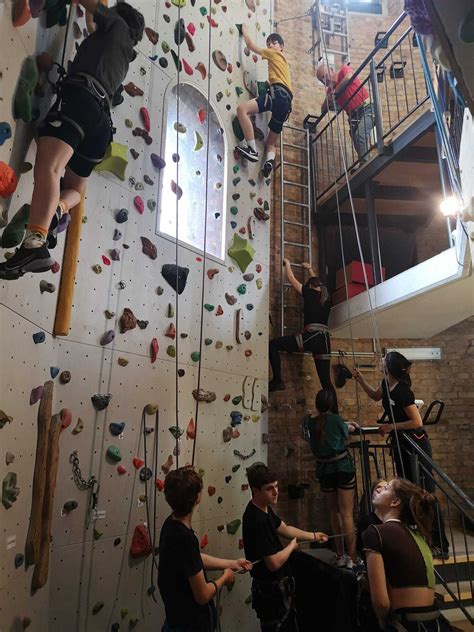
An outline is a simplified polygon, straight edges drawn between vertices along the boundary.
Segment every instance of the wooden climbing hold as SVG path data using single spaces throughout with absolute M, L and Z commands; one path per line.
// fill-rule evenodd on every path
M 137 86 L 132 82 L 130 82 L 124 86 L 124 89 L 127 94 L 132 97 L 139 96 L 143 96 L 144 94 L 143 90 Z

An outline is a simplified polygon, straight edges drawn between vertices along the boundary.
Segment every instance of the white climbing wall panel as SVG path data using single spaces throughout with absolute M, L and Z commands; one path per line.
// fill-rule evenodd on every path
M 66 338 L 52 337 L 57 295 L 39 292 L 41 278 L 58 285 L 60 274 L 28 275 L 17 281 L 0 283 L 1 363 L 0 408 L 14 419 L 0 430 L 0 481 L 11 471 L 17 474 L 20 494 L 9 510 L 0 505 L 0 630 L 21 630 L 24 616 L 31 619 L 30 629 L 36 632 L 105 632 L 118 622 L 123 631 L 137 618 L 136 630 L 160 631 L 164 612 L 156 587 L 157 605 L 150 595 L 152 559 L 131 560 L 128 551 L 135 526 L 147 521 L 145 504 L 139 500 L 146 488 L 131 460 L 144 457 L 142 410 L 149 402 L 160 405 L 157 466 L 152 479 L 165 479 L 161 467 L 176 446 L 169 428 L 177 423 L 184 431 L 192 417 L 196 420 L 196 403 L 191 393 L 198 385 L 199 364 L 190 354 L 199 350 L 202 318 L 201 388 L 216 393 L 215 402 L 199 404 L 195 466 L 204 471 L 203 499 L 195 514 L 194 527 L 199 539 L 208 535 L 207 553 L 238 558 L 241 529 L 233 536 L 221 527 L 242 515 L 250 493 L 240 488 L 245 482 L 245 467 L 256 460 L 267 460 L 262 435 L 266 430 L 266 414 L 260 415 L 260 393 L 266 394 L 268 328 L 269 224 L 257 221 L 252 245 L 256 253 L 246 272 L 255 276 L 246 282 L 237 264 L 227 255 L 225 261 L 205 260 L 203 254 L 180 245 L 177 263 L 190 270 L 185 291 L 178 297 L 161 275 L 162 265 L 176 262 L 176 244 L 157 233 L 157 210 L 150 211 L 147 201 L 159 202 L 160 174 L 152 165 L 150 154 L 164 154 L 164 96 L 178 79 L 176 66 L 164 43 L 177 53 L 173 30 L 180 15 L 192 36 L 193 52 L 184 40 L 180 48 L 181 58 L 190 64 L 178 76 L 205 92 L 223 125 L 226 147 L 226 200 L 215 221 L 223 222 L 227 250 L 235 233 L 248 239 L 247 222 L 255 207 L 270 199 L 270 187 L 262 181 L 258 165 L 239 166 L 232 151 L 236 143 L 231 124 L 238 102 L 250 97 L 243 85 L 243 70 L 262 76 L 262 64 L 245 55 L 235 24 L 248 23 L 253 37 L 262 45 L 271 29 L 271 0 L 186 0 L 173 2 L 143 0 L 135 5 L 144 13 L 146 25 L 160 34 L 156 47 L 145 36 L 125 82 L 132 82 L 144 91 L 143 97 L 124 94 L 124 103 L 112 111 L 117 132 L 114 140 L 140 153 L 135 160 L 129 151 L 125 182 L 110 173 L 94 173 L 88 183 L 70 332 Z M 63 385 L 55 378 L 53 412 L 70 408 L 73 423 L 61 433 L 59 468 L 54 506 L 49 581 L 44 588 L 31 595 L 32 568 L 14 567 L 24 549 L 29 517 L 36 442 L 37 404 L 30 406 L 30 391 L 50 379 L 50 367 L 71 371 L 72 381 Z M 55 27 L 46 31 L 41 20 L 31 20 L 17 30 L 10 23 L 10 2 L 0 4 L 0 123 L 9 122 L 13 135 L 0 148 L 0 160 L 10 163 L 34 162 L 35 147 L 22 144 L 26 126 L 13 120 L 11 100 L 24 57 L 48 50 L 60 61 L 65 29 Z M 250 592 L 250 578 L 239 576 L 232 592 L 222 591 L 222 630 L 258 630 L 257 620 L 246 600 Z M 72 478 L 69 457 L 77 449 L 84 478 L 94 474 L 101 482 L 97 509 L 105 516 L 93 523 L 87 521 L 89 494 L 77 488 Z M 0 202 L 10 218 L 31 197 L 33 179 L 31 171 L 22 175 L 15 195 Z M 152 144 L 132 134 L 133 128 L 142 126 L 138 111 L 143 105 L 150 111 Z M 125 307 L 149 325 L 121 334 L 118 321 Z M 223 430 L 230 425 L 232 411 L 241 411 L 240 437 L 223 442 Z M 119 447 L 126 473 L 121 475 L 105 455 L 110 445 Z M 155 537 L 169 512 L 162 493 L 158 492 Z M 193 441 L 182 435 L 179 465 L 191 462 Z M 99 412 L 91 405 L 91 395 L 112 393 L 108 409 Z M 242 309 L 242 330 L 250 333 L 250 339 L 235 340 L 236 309 Z M 158 250 L 154 261 L 142 253 L 141 237 L 148 237 Z M 185 190 L 192 177 L 183 159 L 179 165 L 179 184 Z M 84 19 L 76 16 L 73 8 L 67 52 L 74 49 L 73 22 L 84 28 Z M 210 175 L 215 158 L 204 146 L 202 172 Z M 223 52 L 229 65 L 225 71 L 219 70 L 211 55 L 216 50 Z M 114 437 L 109 431 L 110 422 L 126 422 L 122 437 Z M 147 436 L 147 465 L 153 467 L 153 432 Z M 114 328 L 116 338 L 106 346 L 99 345 L 102 334 Z M 160 349 L 155 363 L 150 362 L 150 343 L 156 337 Z M 120 208 L 129 210 L 128 222 L 118 225 L 114 217 Z M 68 500 L 77 500 L 78 508 L 63 517 L 61 509 Z M 146 207 L 142 215 L 134 208 L 134 197 L 140 194 Z M 253 404 L 243 384 L 248 375 L 255 394 Z M 120 261 L 104 262 L 114 247 L 120 251 Z M 62 263 L 64 233 L 53 255 Z M 176 340 L 164 336 L 170 323 L 176 324 Z M 35 344 L 31 335 L 43 330 L 46 342 Z M 144 183 L 145 174 L 154 182 L 139 190 L 130 182 Z M 196 114 L 196 126 L 206 143 L 205 127 Z M 208 72 L 205 81 L 195 67 L 201 62 Z M 73 434 L 78 418 L 84 421 L 82 433 Z M 250 460 L 240 460 L 233 451 L 246 455 L 256 450 Z M 238 298 L 234 305 L 227 304 L 225 292 Z M 171 344 L 178 350 L 176 359 L 166 353 Z M 211 267 L 220 270 L 211 280 L 206 273 Z M 98 601 L 105 604 L 96 615 L 91 612 Z M 117 227 L 123 234 L 119 241 L 111 239 Z M 168 318 L 169 303 L 180 316 Z M 6 452 L 14 454 L 14 461 L 6 465 Z M 231 403 L 237 396 L 247 396 L 245 402 Z M 147 415 L 146 426 L 154 426 L 154 417 Z M 99 275 L 92 270 L 97 263 L 103 269 Z M 202 308 L 203 303 L 214 306 L 212 312 Z M 126 366 L 119 365 L 118 358 L 129 360 Z M 264 119 L 256 124 L 266 132 Z M 175 380 L 178 367 L 185 374 Z M 107 320 L 105 309 L 116 315 Z M 37 104 L 45 111 L 45 99 Z M 244 283 L 246 294 L 237 290 Z M 217 491 L 210 497 L 209 485 Z

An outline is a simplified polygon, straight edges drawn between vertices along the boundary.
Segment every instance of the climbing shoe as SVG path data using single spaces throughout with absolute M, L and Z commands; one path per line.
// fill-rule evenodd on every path
M 274 159 L 268 159 L 270 160 L 266 160 L 262 167 L 262 173 L 264 177 L 264 178 L 268 178 L 272 172 L 274 167 Z
M 51 258 L 46 245 L 36 248 L 26 248 L 23 244 L 9 260 L 0 264 L 0 279 L 7 280 L 15 280 L 22 276 L 28 272 L 38 273 L 48 271 L 56 260 Z
M 54 214 L 51 220 L 50 225 L 48 230 L 47 243 L 48 248 L 53 249 L 57 246 L 57 235 L 60 231 L 58 230 L 62 214 L 61 208 L 58 206 L 56 209 Z
M 269 392 L 277 391 L 281 390 L 285 390 L 286 387 L 285 386 L 282 382 L 278 382 L 274 380 L 271 380 L 269 384 Z
M 236 148 L 239 153 L 245 158 L 251 162 L 254 163 L 258 161 L 259 156 L 257 151 L 253 150 L 250 146 L 247 145 L 244 147 L 237 146 Z

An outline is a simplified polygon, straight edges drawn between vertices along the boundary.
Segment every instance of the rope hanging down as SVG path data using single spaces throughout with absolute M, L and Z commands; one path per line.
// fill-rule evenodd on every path
M 369 305 L 369 309 L 376 346 L 376 351 L 382 358 L 382 350 L 375 312 L 370 293 L 370 288 L 367 275 L 362 248 L 359 229 L 356 216 L 350 180 L 348 171 L 341 130 L 338 113 L 338 108 L 334 91 L 332 91 L 331 96 L 336 114 L 335 118 L 337 131 L 338 147 L 344 170 L 344 176 L 347 187 L 356 238 L 357 245 L 362 266 L 365 287 Z M 344 278 L 347 298 L 347 275 L 345 270 L 346 264 L 344 255 L 342 227 L 339 199 L 337 189 L 337 178 L 334 178 L 334 184 L 336 192 L 336 196 L 339 230 L 341 245 L 341 253 L 343 260 Z M 390 397 L 388 397 L 390 416 L 390 422 L 392 425 L 395 438 L 396 447 L 400 460 L 402 472 L 402 476 L 405 477 L 405 473 L 399 437 L 397 432 L 393 409 L 393 405 Z M 351 314 L 349 304 L 348 306 L 348 317 L 350 328 L 353 361 L 355 364 L 355 356 Z M 326 66 L 329 70 L 330 66 L 326 44 L 323 39 L 323 54 Z M 383 373 L 383 382 L 388 394 L 390 393 L 387 373 L 384 366 Z M 364 469 L 362 467 L 363 484 L 366 485 Z M 362 442 L 363 440 L 362 432 L 359 426 L 359 437 Z M 318 15 L 320 10 L 318 5 L 317 7 Z

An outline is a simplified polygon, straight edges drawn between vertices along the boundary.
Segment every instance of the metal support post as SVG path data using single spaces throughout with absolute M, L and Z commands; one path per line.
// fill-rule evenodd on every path
M 373 105 L 375 113 L 375 124 L 377 136 L 377 150 L 379 155 L 382 155 L 384 151 L 384 135 L 382 114 L 378 86 L 377 75 L 374 61 L 373 58 L 370 62 L 370 80 L 373 98 Z

